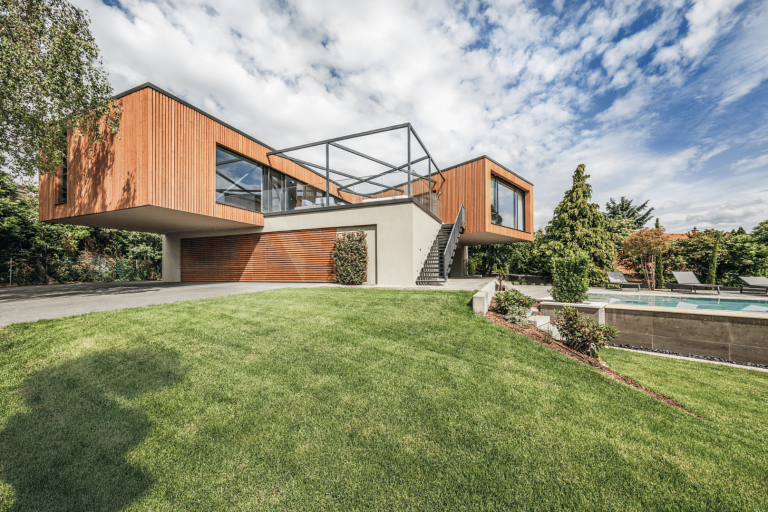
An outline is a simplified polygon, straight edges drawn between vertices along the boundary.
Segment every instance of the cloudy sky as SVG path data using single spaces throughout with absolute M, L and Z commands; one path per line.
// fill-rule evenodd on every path
M 586 163 L 595 199 L 602 207 L 610 197 L 649 200 L 669 232 L 681 232 L 692 228 L 751 229 L 768 215 L 768 2 L 735 0 L 576 2 L 475 2 L 409 1 L 365 2 L 340 0 L 217 2 L 116 0 L 73 0 L 90 13 L 91 25 L 116 93 L 150 81 L 276 148 L 411 121 L 441 168 L 487 154 L 535 184 L 535 225 L 545 225 L 570 182 L 576 165 Z

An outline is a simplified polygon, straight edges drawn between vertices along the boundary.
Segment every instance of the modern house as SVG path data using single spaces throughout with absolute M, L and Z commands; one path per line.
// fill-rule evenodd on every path
M 106 143 L 89 148 L 86 138 L 70 137 L 67 157 L 58 175 L 40 179 L 40 220 L 44 221 L 159 233 L 163 235 L 163 281 L 261 281 L 334 282 L 332 247 L 338 233 L 361 229 L 366 232 L 369 249 L 368 283 L 397 286 L 443 282 L 448 276 L 463 275 L 468 246 L 533 240 L 533 184 L 486 156 L 443 169 L 438 167 L 410 123 L 279 150 L 274 149 L 147 82 L 114 98 L 123 110 L 119 136 L 108 135 Z M 407 161 L 387 161 L 349 147 L 368 137 L 399 132 L 407 145 Z M 379 171 L 365 176 L 335 164 L 348 162 L 350 157 L 379 167 Z M 297 157 L 310 150 L 325 152 L 321 162 Z M 330 162 L 330 151 L 348 156 Z

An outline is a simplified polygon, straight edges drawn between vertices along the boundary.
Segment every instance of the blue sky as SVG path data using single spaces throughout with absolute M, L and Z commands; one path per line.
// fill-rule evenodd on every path
M 649 2 L 520 2 L 413 2 L 273 1 L 233 2 L 74 0 L 77 5 L 88 10 L 106 68 L 117 93 L 149 80 L 277 148 L 408 121 L 412 122 L 439 165 L 443 168 L 485 153 L 535 183 L 535 225 L 545 225 L 570 183 L 570 176 L 579 163 L 586 164 L 597 204 L 623 195 L 640 202 L 648 199 L 670 233 L 710 227 L 750 229 L 768 217 L 768 12 L 768 2 L 728 0 Z

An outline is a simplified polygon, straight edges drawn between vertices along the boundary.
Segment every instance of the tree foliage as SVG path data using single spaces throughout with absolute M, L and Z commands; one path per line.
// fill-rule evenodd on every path
M 578 253 L 573 256 L 553 259 L 553 278 L 554 282 L 551 292 L 554 299 L 559 302 L 578 303 L 585 301 L 588 297 L 589 282 L 589 271 L 591 264 L 589 256 L 584 253 Z
M 751 234 L 757 242 L 768 245 L 768 220 L 764 220 L 754 228 Z
M 89 19 L 83 11 L 63 0 L 0 0 L 0 128 L 0 166 L 16 177 L 34 177 L 38 172 L 42 175 L 55 173 L 67 152 L 67 129 L 75 136 L 85 135 L 91 144 L 104 141 L 105 132 L 118 133 L 121 109 L 111 101 L 112 90 L 105 72 L 101 69 L 98 48 L 89 29 Z
M 564 198 L 555 209 L 553 218 L 546 228 L 541 247 L 543 264 L 550 266 L 548 274 L 552 275 L 551 264 L 552 258 L 573 256 L 583 251 L 592 261 L 588 273 L 590 284 L 601 285 L 607 282 L 606 271 L 616 271 L 616 250 L 613 240 L 613 235 L 608 231 L 606 218 L 599 210 L 599 205 L 590 202 L 593 188 L 586 182 L 589 175 L 585 175 L 585 166 L 581 163 L 573 174 L 573 186 L 565 194 Z
M 606 216 L 613 219 L 628 219 L 633 221 L 636 229 L 640 229 L 644 227 L 646 223 L 650 220 L 654 208 L 648 209 L 648 200 L 641 204 L 636 206 L 633 205 L 633 201 L 622 196 L 617 203 L 612 197 L 606 204 Z
M 38 222 L 38 189 L 30 186 L 21 187 L 11 179 L 10 174 L 0 172 L 0 282 L 8 283 L 10 260 L 14 261 L 14 282 L 21 284 L 28 283 L 44 283 L 52 281 L 138 279 L 156 278 L 161 261 L 162 249 L 160 236 L 155 234 Z M 89 270 L 85 267 L 92 266 L 93 260 L 99 260 L 98 269 Z M 125 271 L 114 272 L 108 267 L 125 266 Z
M 644 229 L 634 232 L 624 241 L 623 252 L 630 256 L 636 257 L 641 259 L 644 270 L 644 275 L 647 283 L 650 289 L 656 289 L 656 271 L 657 257 L 661 254 L 666 253 L 670 243 L 668 238 L 664 234 L 664 228 L 661 226 L 651 229 Z

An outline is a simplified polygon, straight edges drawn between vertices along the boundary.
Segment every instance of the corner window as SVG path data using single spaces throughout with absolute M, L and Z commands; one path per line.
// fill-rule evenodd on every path
M 516 230 L 525 231 L 524 198 L 525 192 L 492 176 L 491 181 L 491 223 Z
M 257 212 L 262 212 L 262 179 L 264 173 L 262 167 L 254 162 L 217 146 L 216 151 L 216 202 Z

